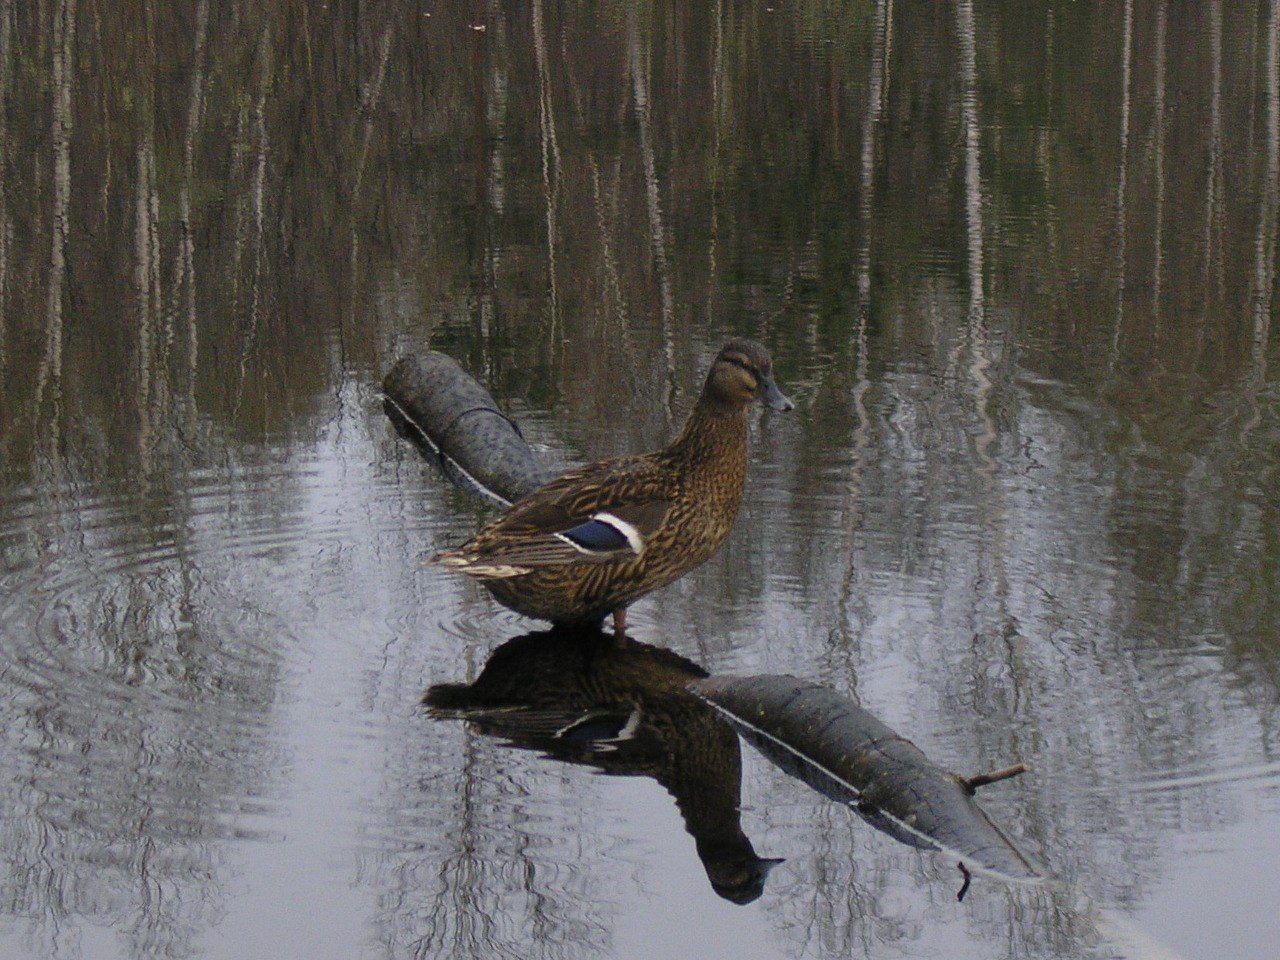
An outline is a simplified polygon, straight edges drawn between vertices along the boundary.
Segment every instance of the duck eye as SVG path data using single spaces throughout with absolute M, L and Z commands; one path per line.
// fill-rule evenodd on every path
M 724 361 L 741 369 L 758 381 L 760 380 L 760 375 L 754 366 L 752 366 L 746 359 L 736 356 L 724 357 Z

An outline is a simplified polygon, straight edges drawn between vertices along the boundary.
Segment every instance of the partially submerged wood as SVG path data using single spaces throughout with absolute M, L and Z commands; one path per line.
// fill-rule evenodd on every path
M 976 786 L 1013 776 L 1025 766 L 965 779 L 934 764 L 919 748 L 847 698 L 831 689 L 789 676 L 763 675 L 757 676 L 715 676 L 690 683 L 689 689 L 721 710 L 747 740 L 775 764 L 829 798 L 849 805 L 873 826 L 916 848 L 948 851 L 975 869 L 1013 880 L 1033 880 L 1044 876 L 1042 869 L 1025 856 L 972 799 Z
M 970 794 L 975 793 L 977 788 L 1005 780 L 1021 774 L 1027 772 L 1029 768 L 1025 763 L 1019 763 L 1012 766 L 996 771 L 960 778 L 962 783 Z
M 449 356 L 430 350 L 400 358 L 383 380 L 384 409 L 397 431 L 441 467 L 451 481 L 465 490 L 500 506 L 508 505 L 545 483 L 556 472 L 522 436 L 516 424 L 500 410 L 491 395 Z

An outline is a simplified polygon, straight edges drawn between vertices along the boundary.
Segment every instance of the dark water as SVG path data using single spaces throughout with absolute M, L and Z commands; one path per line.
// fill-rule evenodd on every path
M 9 957 L 437 958 L 1272 957 L 1280 934 L 1280 400 L 1275 293 L 1280 134 L 1278 2 L 1084 2 L 510 3 L 0 0 L 0 956 Z M 1025 889 L 982 880 L 957 904 L 955 862 L 901 846 L 748 752 L 741 756 L 741 828 L 761 857 L 786 857 L 748 906 L 717 897 L 674 799 L 652 776 L 608 777 L 425 714 L 418 702 L 428 684 L 472 680 L 500 643 L 531 628 L 471 585 L 417 568 L 420 558 L 467 535 L 484 516 L 386 431 L 376 385 L 395 357 L 426 342 L 457 356 L 548 446 L 572 460 L 652 447 L 681 419 L 713 350 L 734 333 L 767 341 L 797 412 L 761 420 L 739 528 L 716 560 L 632 611 L 633 635 L 715 671 L 790 672 L 846 691 L 941 763 L 966 772 L 1026 760 L 1034 772 L 986 792 L 986 809 L 1063 882 Z

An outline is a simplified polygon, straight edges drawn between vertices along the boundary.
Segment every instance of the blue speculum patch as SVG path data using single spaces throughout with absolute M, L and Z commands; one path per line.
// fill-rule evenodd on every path
M 617 551 L 628 547 L 628 540 L 620 530 L 603 520 L 594 519 L 562 532 L 564 536 L 583 549 L 604 552 Z

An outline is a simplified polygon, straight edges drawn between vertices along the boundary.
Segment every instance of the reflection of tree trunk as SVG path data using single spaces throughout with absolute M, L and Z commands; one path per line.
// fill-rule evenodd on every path
M 1045 203 L 1045 213 L 1042 219 L 1045 232 L 1045 242 L 1047 254 L 1044 259 L 1055 273 L 1059 273 L 1061 260 L 1059 246 L 1058 227 L 1060 212 L 1055 198 L 1057 194 L 1056 185 L 1059 176 L 1052 147 L 1057 141 L 1057 133 L 1060 125 L 1050 106 L 1050 114 L 1036 134 L 1036 157 Z M 1056 76 L 1056 20 L 1053 9 L 1049 8 L 1046 13 L 1044 48 L 1044 77 Z M 1075 311 L 1067 311 L 1067 337 L 1074 339 L 1076 322 Z M 1015 323 L 1015 333 L 1022 320 L 1020 311 Z M 1006 358 L 1012 360 L 1013 351 L 1006 351 Z
M 187 402 L 190 409 L 194 409 L 194 393 L 198 353 L 198 334 L 196 322 L 194 248 L 191 203 L 191 196 L 194 184 L 194 149 L 203 103 L 204 62 L 208 17 L 208 0 L 200 0 L 195 13 L 195 34 L 188 94 L 188 111 L 183 143 L 183 178 L 179 188 L 178 207 L 178 251 L 174 268 L 173 293 L 173 310 L 177 309 L 178 291 L 182 292 L 182 307 L 186 320 L 187 356 Z
M 634 102 L 639 131 L 639 142 L 644 173 L 651 245 L 659 287 L 664 352 L 667 371 L 667 387 L 664 399 L 664 409 L 667 421 L 671 421 L 675 387 L 673 323 L 674 304 L 667 259 L 661 201 L 652 136 L 648 42 L 642 52 L 634 4 L 627 7 L 628 60 L 631 74 Z
M 150 441 L 154 325 L 159 297 L 158 232 L 158 200 L 155 184 L 155 156 L 153 122 L 150 103 L 144 102 L 139 106 L 145 113 L 135 159 L 135 205 L 134 294 L 137 312 L 136 413 L 140 427 L 139 443 L 145 451 Z
M 964 133 L 964 172 L 968 278 L 969 282 L 969 319 L 971 332 L 981 326 L 984 308 L 983 275 L 983 235 L 976 83 L 976 42 L 972 0 L 959 0 L 957 7 L 957 25 L 960 41 L 961 72 L 963 85 L 962 110 Z
M 1277 207 L 1277 191 L 1280 186 L 1280 0 L 1269 0 L 1266 22 L 1265 57 L 1261 80 L 1265 114 L 1265 162 L 1259 192 L 1254 271 L 1252 290 L 1254 321 L 1249 371 L 1243 397 L 1247 412 L 1241 425 L 1238 444 L 1240 450 L 1248 449 L 1252 434 L 1262 420 L 1262 410 L 1257 398 L 1264 387 L 1275 275 L 1274 265 Z
M 884 87 L 890 51 L 892 0 L 877 0 L 872 29 L 872 46 L 861 154 L 859 207 L 862 235 L 856 263 L 858 299 L 858 313 L 854 347 L 856 356 L 852 400 L 854 416 L 852 466 L 844 520 L 846 542 L 843 574 L 839 605 L 838 627 L 847 648 L 852 638 L 849 634 L 850 604 L 857 578 L 854 556 L 854 536 L 861 522 L 862 491 L 867 449 L 870 445 L 870 420 L 866 404 L 866 394 L 869 388 L 867 331 L 870 293 L 870 260 L 877 143 L 884 102 Z
M 549 341 L 553 350 L 556 340 L 559 318 L 556 259 L 556 201 L 559 187 L 560 165 L 545 39 L 542 0 L 533 0 L 532 7 L 533 32 L 539 84 L 539 110 L 542 156 L 542 171 L 544 191 L 546 236 L 548 263 L 550 310 L 550 324 Z
M 496 319 L 495 292 L 499 267 L 499 245 L 496 241 L 498 225 L 505 209 L 506 189 L 506 132 L 509 98 L 508 49 L 505 17 L 500 0 L 488 0 L 486 21 L 494 52 L 488 59 L 487 93 L 485 107 L 484 148 L 488 153 L 484 186 L 483 273 L 477 304 L 480 332 L 484 382 L 489 382 L 493 372 L 493 331 Z
M 875 185 L 875 157 L 877 140 L 884 102 L 884 83 L 890 51 L 888 46 L 891 28 L 888 19 L 891 11 L 888 0 L 877 0 L 873 23 L 872 51 L 861 155 L 861 176 L 859 206 L 862 230 L 862 241 L 857 256 L 857 287 L 860 306 L 860 336 L 865 333 L 865 314 L 869 301 L 870 275 L 871 222 Z
M 960 69 L 962 85 L 961 114 L 963 127 L 965 223 L 966 227 L 966 258 L 968 278 L 967 317 L 967 337 L 971 360 L 970 372 L 976 386 L 979 411 L 984 427 L 979 443 L 979 456 L 987 458 L 994 438 L 986 402 L 990 384 L 986 371 L 989 362 L 985 332 L 983 273 L 983 218 L 981 189 L 980 134 L 977 107 L 976 74 L 976 32 L 972 0 L 956 0 L 956 26 L 960 48 Z
M 255 141 L 255 161 L 251 192 L 251 204 L 253 224 L 253 262 L 251 270 L 250 320 L 251 332 L 257 329 L 260 294 L 260 279 L 265 200 L 265 181 L 267 158 L 267 142 L 265 112 L 265 103 L 271 70 L 270 29 L 264 27 L 259 44 L 258 61 L 260 74 L 258 95 L 255 101 L 252 116 Z
M 717 270 L 717 248 L 719 236 L 718 212 L 720 192 L 720 151 L 722 126 L 724 113 L 723 94 L 723 0 L 716 0 L 713 11 L 715 21 L 711 70 L 712 116 L 712 143 L 709 168 L 710 217 L 707 262 L 707 291 L 706 320 L 709 324 L 713 320 Z
M 988 535 L 981 545 L 989 544 L 994 570 L 993 593 L 997 634 L 1004 641 L 1009 675 L 1016 692 L 1025 686 L 1025 673 L 1013 641 L 1018 636 L 1016 623 L 1008 608 L 1009 585 L 1006 564 L 1006 530 L 996 451 L 998 433 L 991 409 L 992 382 L 988 372 L 993 362 L 986 326 L 983 281 L 984 260 L 980 146 L 976 68 L 976 29 L 972 0 L 957 0 L 956 25 L 959 38 L 964 138 L 965 203 L 969 283 L 967 309 L 967 335 L 974 403 L 978 421 L 978 435 L 975 440 L 976 470 L 984 482 L 986 501 L 982 516 Z M 975 630 L 974 644 L 981 634 Z
M 1152 293 L 1152 316 L 1158 327 L 1160 321 L 1160 308 L 1163 266 L 1163 218 L 1166 187 L 1164 161 L 1165 145 L 1166 59 L 1167 7 L 1165 0 L 1161 0 L 1157 10 L 1154 121 L 1154 177 L 1155 183 L 1153 288 Z
M 379 108 L 391 50 L 393 21 L 388 20 L 380 37 L 374 75 L 363 85 L 357 116 L 359 127 L 359 139 L 348 207 L 350 236 L 348 266 L 349 270 L 347 311 L 339 317 L 338 330 L 341 365 L 346 366 L 346 338 L 347 314 L 354 318 L 358 293 L 359 237 L 357 224 L 369 154 L 371 147 L 375 119 Z
M 148 55 L 146 59 L 147 73 L 139 82 L 146 85 L 146 93 L 138 98 L 138 142 L 135 159 L 135 228 L 134 291 L 137 314 L 138 345 L 137 356 L 137 414 L 139 425 L 139 441 L 145 463 L 152 439 L 152 414 L 154 407 L 163 410 L 168 331 L 167 312 L 162 309 L 160 289 L 159 222 L 159 201 L 156 182 L 155 129 L 156 121 L 154 39 L 154 12 L 149 2 L 143 8 Z M 159 354 L 155 354 L 157 342 L 157 320 L 162 324 L 159 333 Z
M 71 97 L 74 67 L 75 0 L 56 0 L 53 13 L 53 31 L 51 55 L 51 83 L 53 94 L 51 121 L 53 203 L 44 352 L 40 363 L 35 407 L 40 405 L 48 388 L 58 389 L 62 373 L 63 305 L 71 180 L 69 147 L 72 128 Z
M 971 0 L 957 0 L 956 11 L 962 85 L 962 118 L 964 129 L 964 174 L 968 272 L 969 276 L 967 333 L 971 364 L 970 373 L 975 386 L 975 398 L 982 429 L 977 444 L 978 457 L 989 471 L 995 470 L 991 452 L 995 442 L 995 427 L 989 411 L 990 380 L 986 372 L 990 364 L 989 345 L 986 337 L 983 280 L 983 226 L 979 132 L 976 78 L 976 30 Z
M 251 112 L 255 154 L 249 200 L 253 226 L 252 263 L 249 269 L 249 300 L 246 320 L 243 329 L 239 369 L 234 406 L 234 410 L 238 412 L 247 376 L 248 366 L 258 335 L 260 303 L 260 278 L 262 257 L 267 147 L 265 103 L 271 72 L 270 26 L 263 26 L 255 59 L 258 73 L 258 88 Z
M 1222 174 L 1221 146 L 1222 142 L 1222 11 L 1221 0 L 1212 0 L 1210 8 L 1211 55 L 1210 138 L 1209 160 L 1206 178 L 1203 245 L 1204 267 L 1203 292 L 1204 312 L 1197 336 L 1198 343 L 1202 341 L 1210 302 L 1215 286 L 1213 281 L 1215 244 L 1215 233 L 1220 234 L 1214 227 L 1220 223 L 1222 204 L 1221 192 Z
M 441 853 L 438 870 L 442 881 L 433 901 L 424 912 L 426 932 L 415 945 L 413 956 L 492 956 L 501 941 L 496 931 L 497 921 L 483 880 L 486 876 L 483 837 L 489 827 L 484 815 L 492 799 L 484 795 L 480 785 L 493 780 L 491 772 L 483 767 L 476 734 L 464 729 L 462 755 L 455 793 L 447 809 L 451 816 L 448 850 Z M 513 845 L 518 847 L 528 843 L 527 833 L 512 825 Z
M 367 82 L 362 91 L 360 108 L 361 118 L 360 138 L 351 190 L 353 214 L 357 207 L 361 193 L 371 144 L 374 122 L 380 100 L 390 54 L 392 35 L 392 21 L 385 26 L 378 45 L 378 55 L 373 77 Z
M 0 411 L 4 411 L 5 387 L 7 380 L 7 303 L 9 244 L 9 219 L 7 207 L 7 108 L 11 31 L 10 10 L 10 0 L 0 0 Z M 4 419 L 0 416 L 0 428 Z
M 99 109 L 99 127 L 104 143 L 110 143 L 112 139 L 112 108 L 110 86 L 105 80 L 107 72 L 103 65 L 103 60 L 99 59 L 98 103 Z M 101 227 L 104 231 L 109 223 L 110 209 L 110 193 L 113 180 L 113 159 L 111 150 L 104 150 L 101 157 L 102 167 L 100 180 L 99 213 Z M 103 37 L 102 26 L 101 3 L 93 3 L 92 10 L 93 43 L 100 59 L 109 48 Z
M 630 336 L 626 324 L 626 305 L 622 290 L 618 263 L 610 220 L 606 207 L 599 159 L 594 149 L 588 145 L 586 155 L 591 173 L 593 204 L 610 311 L 617 328 L 617 332 L 630 348 Z M 573 105 L 576 131 L 582 140 L 589 143 L 591 139 L 587 126 L 581 95 L 572 68 L 567 39 L 562 39 L 563 66 Z
M 893 44 L 893 31 L 894 11 L 893 0 L 887 0 L 885 11 L 885 33 L 883 59 L 883 79 L 881 93 L 882 102 L 886 103 L 890 86 Z
M 134 373 L 136 394 L 135 399 L 135 414 L 139 423 L 141 444 L 145 450 L 149 429 L 149 383 L 152 341 L 150 292 L 151 288 L 151 168 L 154 161 L 154 98 L 143 95 L 138 97 L 136 108 L 137 139 L 134 155 L 134 219 L 133 290 L 137 342 Z M 154 76 L 139 74 L 134 78 L 139 88 L 135 96 L 154 83 Z M 143 15 L 147 26 L 146 46 L 149 52 L 154 46 L 149 35 L 150 9 L 144 5 Z M 148 59 L 144 63 L 153 68 L 155 64 Z
M 1121 88 L 1120 151 L 1115 218 L 1116 248 L 1117 300 L 1109 363 L 1114 368 L 1118 355 L 1123 323 L 1125 287 L 1126 247 L 1126 206 L 1127 168 L 1129 141 L 1131 64 L 1132 48 L 1132 0 L 1125 0 L 1124 5 L 1121 75 Z
M 1265 366 L 1270 324 L 1271 305 L 1273 297 L 1277 206 L 1277 192 L 1280 185 L 1280 0 L 1271 0 L 1268 11 L 1265 67 L 1266 149 L 1266 163 L 1260 199 L 1255 247 L 1254 318 L 1252 361 L 1254 380 L 1260 383 Z
M 1248 100 L 1247 133 L 1244 139 L 1250 150 L 1254 149 L 1256 138 L 1257 103 L 1260 91 L 1262 71 L 1258 69 L 1260 41 L 1259 12 L 1264 0 L 1252 0 L 1247 21 L 1251 26 L 1248 32 L 1248 53 L 1245 59 L 1250 66 L 1251 88 Z
M 506 128 L 509 98 L 508 51 L 505 19 L 500 0 L 487 0 L 487 22 L 491 31 L 496 55 L 490 58 L 489 92 L 486 115 L 489 127 L 488 135 L 494 148 L 490 151 L 486 198 L 492 211 L 500 216 L 505 210 L 505 162 Z
M 234 309 L 238 312 L 241 300 L 240 288 L 241 282 L 241 273 L 247 229 L 245 223 L 245 203 L 239 187 L 244 171 L 247 148 L 246 143 L 249 106 L 242 104 L 236 112 L 236 121 L 229 152 L 229 160 L 226 179 L 229 188 L 235 192 L 233 207 L 232 249 L 230 259 L 230 300 Z

